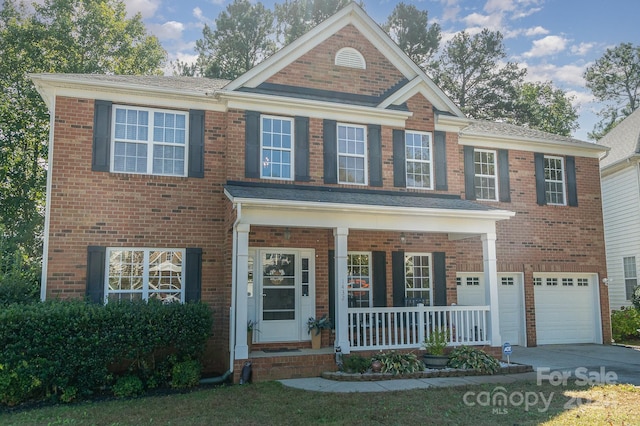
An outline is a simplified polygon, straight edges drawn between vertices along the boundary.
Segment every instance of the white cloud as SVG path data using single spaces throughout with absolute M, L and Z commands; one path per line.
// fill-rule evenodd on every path
M 556 85 L 561 86 L 565 85 L 581 87 L 585 87 L 585 82 L 582 76 L 588 64 L 579 65 L 571 64 L 560 66 L 548 63 L 534 64 L 521 63 L 520 65 L 527 68 L 528 72 L 525 78 L 528 81 L 553 81 Z
M 590 93 L 581 91 L 573 90 L 569 90 L 566 92 L 568 96 L 573 97 L 572 104 L 574 107 L 578 107 L 579 109 L 585 105 L 594 102 L 595 100 L 594 96 Z
M 538 57 L 552 55 L 560 52 L 566 49 L 567 39 L 560 36 L 547 36 L 543 38 L 533 41 L 533 45 L 531 49 L 523 54 L 523 56 L 528 57 Z
M 539 26 L 535 26 L 537 27 L 529 28 L 523 31 L 526 36 L 530 36 L 545 35 L 549 33 L 549 31 L 543 27 Z
M 143 18 L 148 18 L 153 16 L 157 10 L 162 0 L 123 0 L 128 14 L 132 16 L 139 12 Z
M 174 21 L 169 21 L 162 24 L 152 24 L 154 23 L 147 24 L 148 29 L 162 41 L 167 40 L 178 40 L 180 39 L 185 28 L 184 24 L 180 22 Z
M 505 11 L 511 11 L 515 9 L 515 5 L 513 4 L 513 0 L 488 0 L 484 7 L 484 11 L 491 13 L 498 11 L 498 12 Z
M 222 6 L 224 4 L 225 0 L 210 0 L 210 1 L 213 5 Z
M 590 43 L 582 42 L 577 46 L 575 46 L 575 45 L 571 47 L 571 52 L 574 54 L 582 56 L 586 55 L 594 46 L 594 43 Z
M 503 15 L 501 14 L 484 15 L 477 13 L 473 13 L 468 15 L 462 19 L 468 27 L 475 27 L 488 28 L 492 30 L 500 29 L 502 27 L 502 23 Z

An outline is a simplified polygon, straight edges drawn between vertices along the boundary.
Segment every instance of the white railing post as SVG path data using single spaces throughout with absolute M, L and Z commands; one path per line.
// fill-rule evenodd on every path
M 418 314 L 418 322 L 417 320 L 418 328 L 418 342 L 421 346 L 425 339 L 425 330 L 426 326 L 425 321 L 426 312 L 424 309 L 424 304 L 422 303 L 418 303 L 417 306 L 419 311 Z

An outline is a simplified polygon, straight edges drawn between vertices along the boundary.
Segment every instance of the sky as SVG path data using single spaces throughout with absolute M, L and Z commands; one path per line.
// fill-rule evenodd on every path
M 555 86 L 564 90 L 574 98 L 573 104 L 578 107 L 579 127 L 572 136 L 582 140 L 589 140 L 587 135 L 599 119 L 595 113 L 603 106 L 595 102 L 582 76 L 586 68 L 603 55 L 606 49 L 624 42 L 640 45 L 640 1 L 636 0 L 424 0 L 418 1 L 404 0 L 420 9 L 428 11 L 429 24 L 436 22 L 441 26 L 442 36 L 441 47 L 457 33 L 464 30 L 474 34 L 485 28 L 503 33 L 508 61 L 515 62 L 528 69 L 526 81 L 552 81 Z M 149 32 L 157 36 L 168 54 L 168 60 L 196 61 L 195 42 L 202 37 L 202 29 L 206 23 L 214 28 L 216 18 L 233 0 L 124 0 L 129 13 L 140 12 Z M 364 0 L 364 9 L 377 23 L 384 23 L 399 0 Z M 284 1 L 267 0 L 262 3 L 273 11 L 273 5 Z

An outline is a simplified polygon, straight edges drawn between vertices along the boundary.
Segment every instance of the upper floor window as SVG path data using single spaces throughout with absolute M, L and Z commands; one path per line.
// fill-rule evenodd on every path
M 338 161 L 338 183 L 347 184 L 354 184 L 367 185 L 366 143 L 365 126 L 338 124 L 337 127 Z
M 113 109 L 114 118 L 113 127 L 111 171 L 116 172 L 182 176 L 186 176 L 187 172 L 186 164 L 187 152 L 188 116 L 187 112 L 181 112 L 147 108 L 119 106 L 115 105 Z
M 564 161 L 563 157 L 544 156 L 545 199 L 547 204 L 558 205 L 564 205 L 566 204 L 564 172 Z
M 623 257 L 623 267 L 625 286 L 625 290 L 626 300 L 632 300 L 634 291 L 638 283 L 637 279 L 636 260 L 635 256 L 628 257 Z
M 165 302 L 184 302 L 183 271 L 183 259 L 185 259 L 185 251 L 181 249 L 153 249 L 131 248 L 107 248 L 106 257 L 107 261 L 106 270 L 106 289 L 105 294 L 107 301 L 114 300 L 148 300 L 155 297 Z
M 474 159 L 475 175 L 474 179 L 475 187 L 475 195 L 477 200 L 497 200 L 498 192 L 498 179 L 496 157 L 496 151 L 478 149 L 474 149 Z
M 293 179 L 292 172 L 293 150 L 293 120 L 289 118 L 276 117 L 270 116 L 261 116 L 261 151 L 262 167 L 261 178 L 285 179 L 289 180 Z
M 433 184 L 432 179 L 433 173 L 432 150 L 432 140 L 431 133 L 405 131 L 405 138 L 406 177 L 406 187 L 411 188 L 433 189 Z
M 350 307 L 372 307 L 371 277 L 371 253 L 349 252 L 347 256 L 348 276 L 348 303 Z
M 409 305 L 414 306 L 418 303 L 422 303 L 427 306 L 433 305 L 432 304 L 430 257 L 428 254 L 405 254 L 405 305 Z M 409 299 L 417 303 L 408 303 Z

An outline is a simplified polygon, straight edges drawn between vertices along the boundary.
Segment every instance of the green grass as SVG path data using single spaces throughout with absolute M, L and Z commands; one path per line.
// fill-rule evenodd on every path
M 548 412 L 539 412 L 544 406 L 541 402 L 527 411 L 523 407 L 507 406 L 497 413 L 494 406 L 479 406 L 477 396 L 482 392 L 501 391 L 494 385 L 488 385 L 376 393 L 354 393 L 344 394 L 311 392 L 288 388 L 276 382 L 240 385 L 201 390 L 185 394 L 60 405 L 0 414 L 0 424 L 5 425 L 223 425 L 233 424 L 250 425 L 406 425 L 410 424 L 467 425 L 561 425 L 640 424 L 640 408 L 637 403 L 640 397 L 640 389 L 629 385 L 613 385 L 589 387 L 578 387 L 574 384 L 557 387 L 546 384 L 538 386 L 533 382 L 522 382 L 503 385 L 506 395 L 543 395 L 552 401 Z M 465 404 L 463 397 L 468 392 L 474 392 L 466 400 L 476 404 L 473 408 Z M 572 406 L 565 405 L 574 397 Z

